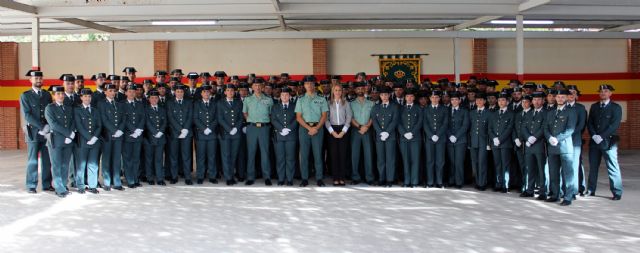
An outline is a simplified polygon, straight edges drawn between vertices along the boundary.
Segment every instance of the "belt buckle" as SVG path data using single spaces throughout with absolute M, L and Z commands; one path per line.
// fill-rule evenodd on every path
M 262 128 L 262 123 L 256 123 L 256 125 L 255 123 L 256 127 L 260 128 L 261 126 Z

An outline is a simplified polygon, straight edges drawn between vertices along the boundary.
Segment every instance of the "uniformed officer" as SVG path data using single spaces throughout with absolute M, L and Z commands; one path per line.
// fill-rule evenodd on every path
M 451 99 L 451 105 L 449 121 L 447 132 L 447 151 L 449 162 L 449 176 L 450 174 L 449 184 L 454 186 L 459 189 L 464 185 L 464 168 L 467 146 L 467 137 L 470 124 L 470 118 L 468 110 L 462 106 L 462 98 L 465 94 L 455 91 L 450 93 Z
M 51 155 L 51 160 L 53 181 L 53 185 L 57 196 L 63 198 L 70 194 L 67 187 L 69 167 L 69 162 L 72 152 L 73 139 L 75 138 L 75 124 L 73 120 L 73 111 L 72 107 L 64 105 L 64 87 L 60 86 L 53 86 L 52 90 L 54 94 L 54 103 L 47 105 L 45 109 L 45 118 L 50 126 L 51 132 L 47 139 L 47 146 Z
M 546 200 L 547 198 L 549 181 L 546 166 L 547 162 L 545 148 L 544 131 L 546 116 L 546 111 L 544 108 L 544 100 L 545 96 L 544 92 L 537 91 L 532 93 L 532 99 L 533 109 L 524 114 L 521 125 L 521 137 L 524 142 L 525 160 L 526 171 L 528 172 L 527 176 L 528 180 L 525 191 L 519 196 L 524 197 L 534 197 L 534 192 L 536 185 L 539 189 L 539 193 L 538 200 Z
M 171 153 L 169 154 L 170 158 L 170 162 L 171 184 L 175 184 L 178 180 L 178 169 L 182 167 L 186 185 L 193 185 L 191 176 L 192 168 L 192 129 L 193 119 L 192 108 L 193 102 L 184 98 L 186 86 L 180 84 L 174 85 L 175 98 L 170 101 L 167 105 L 168 132 L 168 136 Z
M 417 90 L 409 87 L 404 93 L 404 105 L 397 105 L 400 107 L 399 120 L 398 127 L 397 125 L 400 150 L 404 172 L 404 176 L 403 187 L 417 187 L 419 183 L 420 146 L 422 141 L 422 109 L 415 103 L 415 94 Z
M 548 112 L 545 124 L 545 136 L 548 141 L 548 157 L 550 180 L 550 186 L 551 196 L 545 201 L 550 202 L 558 202 L 560 195 L 560 182 L 561 172 L 564 179 L 566 189 L 564 193 L 564 198 L 561 205 L 570 205 L 577 192 L 578 173 L 573 168 L 572 162 L 573 156 L 573 152 L 572 135 L 576 126 L 577 116 L 574 110 L 566 108 L 566 100 L 569 92 L 563 89 L 557 91 L 556 100 L 557 105 L 556 109 Z
M 398 105 L 390 101 L 391 88 L 386 86 L 382 86 L 379 91 L 381 100 L 380 104 L 376 104 L 371 111 L 371 117 L 373 121 L 373 125 L 375 132 L 377 166 L 379 174 L 379 186 L 392 187 L 395 178 L 396 152 L 396 144 L 397 126 L 400 120 Z
M 586 128 L 587 120 L 587 112 L 585 106 L 577 102 L 580 92 L 576 85 L 567 85 L 567 88 L 570 93 L 568 96 L 567 104 L 568 108 L 574 109 L 576 113 L 577 117 L 576 127 L 572 136 L 573 146 L 574 144 L 573 161 L 573 166 L 576 171 L 578 171 L 578 191 L 581 196 L 584 196 L 584 192 L 586 191 L 586 178 L 584 172 L 584 167 L 582 161 L 582 143 L 583 145 L 582 134 Z
M 80 93 L 82 103 L 74 109 L 74 116 L 75 126 L 78 136 L 76 144 L 75 163 L 75 180 L 78 191 L 81 194 L 85 192 L 85 172 L 87 176 L 86 181 L 88 184 L 89 192 L 96 194 L 98 193 L 97 187 L 98 181 L 99 160 L 101 143 L 100 138 L 102 129 L 101 118 L 97 108 L 91 106 L 92 92 L 90 88 L 83 88 Z
M 514 117 L 513 112 L 509 110 L 508 103 L 509 93 L 503 92 L 498 95 L 498 101 L 497 101 L 499 109 L 493 113 L 488 125 L 488 132 L 489 142 L 492 144 L 491 147 L 495 165 L 495 169 L 496 183 L 494 189 L 496 191 L 500 191 L 504 193 L 508 193 L 509 183 L 509 174 L 511 166 L 512 146 L 512 133 L 514 125 Z
M 193 102 L 198 100 L 201 99 L 200 89 L 197 85 L 198 78 L 201 76 L 196 73 L 197 72 L 189 72 L 187 75 L 187 83 L 188 85 L 185 90 L 185 95 L 183 96 Z M 203 78 L 203 85 L 206 81 L 204 80 L 208 78 L 205 74 L 206 73 L 208 76 L 208 72 L 203 72 L 202 74 Z
M 252 185 L 256 178 L 256 170 L 255 166 L 256 152 L 259 147 L 260 151 L 260 158 L 263 178 L 265 179 L 265 185 L 269 186 L 272 184 L 270 179 L 271 171 L 271 167 L 269 159 L 269 152 L 271 128 L 270 123 L 271 121 L 270 116 L 271 108 L 273 105 L 273 100 L 269 97 L 262 93 L 263 83 L 263 79 L 258 79 L 251 85 L 254 93 L 243 101 L 243 107 L 242 111 L 248 125 L 246 130 L 247 140 L 247 153 L 248 157 L 247 161 L 247 180 L 245 185 Z
M 53 191 L 51 184 L 51 168 L 49 152 L 46 146 L 46 141 L 45 137 L 50 131 L 50 127 L 45 117 L 45 107 L 53 101 L 50 93 L 42 90 L 43 72 L 31 70 L 25 75 L 30 77 L 32 88 L 22 93 L 20 97 L 20 106 L 23 117 L 26 122 L 26 126 L 24 127 L 25 139 L 27 146 L 26 187 L 29 193 L 36 193 L 38 181 L 38 158 L 40 155 L 41 161 L 41 173 L 42 187 L 43 191 Z
M 163 155 L 166 138 L 164 133 L 167 127 L 167 122 L 166 109 L 159 105 L 159 93 L 156 89 L 149 91 L 149 104 L 146 108 L 145 123 L 145 137 L 144 141 L 145 145 L 145 155 L 146 175 L 149 185 L 157 184 L 161 186 L 165 186 L 164 177 L 165 179 L 163 164 Z
M 107 76 L 105 73 L 98 73 L 94 75 L 92 75 L 91 80 L 95 82 L 96 86 L 96 90 L 97 91 L 92 94 L 92 106 L 97 108 L 97 105 L 106 98 L 104 87 Z
M 200 99 L 195 100 L 193 107 L 193 113 L 194 133 L 196 144 L 196 174 L 197 184 L 203 184 L 205 176 L 205 171 L 208 171 L 208 178 L 211 183 L 217 183 L 216 177 L 218 168 L 216 160 L 218 153 L 217 149 L 218 129 L 217 112 L 215 102 L 211 97 L 212 86 L 205 84 L 200 89 Z M 224 178 L 228 182 L 233 179 L 232 174 L 230 178 Z
M 243 106 L 241 101 L 239 99 L 235 99 L 235 86 L 230 84 L 225 86 L 224 92 L 225 97 L 217 101 L 217 118 L 220 131 L 220 144 L 222 160 L 223 172 L 227 185 L 232 185 L 236 183 L 233 177 L 235 173 L 233 168 L 236 168 L 237 160 L 241 142 L 241 135 L 239 132 L 242 128 L 243 117 L 242 110 Z
M 526 114 L 532 110 L 532 97 L 528 95 L 524 95 L 520 101 L 520 105 L 521 109 L 519 112 L 512 109 L 512 105 L 510 105 L 510 109 L 514 114 L 514 125 L 512 135 L 512 139 L 514 143 L 513 150 L 516 158 L 517 166 L 512 166 L 510 172 L 515 178 L 515 175 L 519 175 L 521 177 L 518 179 L 520 187 L 520 192 L 524 193 L 527 187 L 529 173 L 526 164 L 524 153 L 525 144 L 528 137 L 522 134 L 522 123 Z
M 602 157 L 605 158 L 608 175 L 609 177 L 610 189 L 613 195 L 612 200 L 620 200 L 623 192 L 621 172 L 618 162 L 617 152 L 619 139 L 617 133 L 622 117 L 622 109 L 620 105 L 611 100 L 612 91 L 615 91 L 613 86 L 608 84 L 604 84 L 599 86 L 599 93 L 600 101 L 591 105 L 589 115 L 588 128 L 591 139 L 589 147 L 589 156 L 590 168 L 588 186 L 588 195 L 595 196 L 598 174 L 598 170 Z
M 126 76 L 121 76 L 120 79 L 118 86 L 118 92 L 116 93 L 116 97 L 115 97 L 117 102 L 124 102 L 126 99 L 126 92 L 127 86 L 129 82 L 129 78 Z
M 84 76 L 82 75 L 76 75 L 75 78 L 74 87 L 75 85 L 75 91 L 76 95 L 80 96 L 80 92 L 84 87 Z
M 302 181 L 300 186 L 304 187 L 308 185 L 309 171 L 309 164 L 308 160 L 310 150 L 312 151 L 317 185 L 321 187 L 325 186 L 323 179 L 323 170 L 324 166 L 322 154 L 323 138 L 324 132 L 322 128 L 327 118 L 328 106 L 327 100 L 317 94 L 315 88 L 316 78 L 313 76 L 305 76 L 303 81 L 306 94 L 297 100 L 295 111 L 296 115 L 296 119 L 300 125 L 299 133 L 300 151 L 300 166 Z
M 79 98 L 78 94 L 75 93 L 75 77 L 71 74 L 64 74 L 60 76 L 59 80 L 63 81 L 63 86 L 65 90 L 64 103 L 66 105 L 72 107 L 78 106 L 81 102 L 80 98 Z
M 423 129 L 425 133 L 426 145 L 425 145 L 427 164 L 427 182 L 425 187 L 432 187 L 443 188 L 443 176 L 445 160 L 446 138 L 449 138 L 446 134 L 449 127 L 449 121 L 450 111 L 444 106 L 440 105 L 440 99 L 442 95 L 442 92 L 438 90 L 433 90 L 430 95 L 430 100 L 431 104 L 424 109 L 423 122 Z
M 487 178 L 487 162 L 488 150 L 490 150 L 488 139 L 488 127 L 489 117 L 491 113 L 485 106 L 486 102 L 485 93 L 477 93 L 475 101 L 477 109 L 470 112 L 470 128 L 469 143 L 471 158 L 472 169 L 474 173 L 476 188 L 481 191 L 486 190 Z
M 124 190 L 120 177 L 121 169 L 122 150 L 125 121 L 123 104 L 115 101 L 115 95 L 117 88 L 115 84 L 106 84 L 106 99 L 98 104 L 98 109 L 100 113 L 103 127 L 102 130 L 102 138 L 103 142 L 102 151 L 102 163 L 103 186 L 105 191 L 110 191 L 112 184 L 116 190 Z
M 367 184 L 372 185 L 374 184 L 374 177 L 372 163 L 372 148 L 371 131 L 369 131 L 373 123 L 370 115 L 375 103 L 365 98 L 366 82 L 356 82 L 355 85 L 357 99 L 350 103 L 353 116 L 351 122 L 352 127 L 355 129 L 351 134 L 351 147 L 352 151 L 351 155 L 352 167 L 352 185 L 360 184 L 361 178 L 359 171 L 361 155 L 361 150 L 365 174 L 365 179 Z
M 125 101 L 123 103 L 123 113 L 125 118 L 124 133 L 123 155 L 125 171 L 125 176 L 129 188 L 133 188 L 141 186 L 138 179 L 140 164 L 142 144 L 142 136 L 145 126 L 145 106 L 141 103 L 136 101 L 136 93 L 137 85 L 131 83 L 127 88 Z
M 295 103 L 290 101 L 291 95 L 291 88 L 284 86 L 280 95 L 280 103 L 274 104 L 271 110 L 271 121 L 273 125 L 274 135 L 274 141 L 276 160 L 276 166 L 278 181 L 278 185 L 281 186 L 286 182 L 287 186 L 293 186 L 293 177 L 295 172 L 297 151 L 296 153 L 296 146 L 298 135 L 298 123 L 295 116 Z
M 129 80 L 132 82 L 135 82 L 137 70 L 133 67 L 125 67 L 122 72 L 123 72 L 128 79 Z

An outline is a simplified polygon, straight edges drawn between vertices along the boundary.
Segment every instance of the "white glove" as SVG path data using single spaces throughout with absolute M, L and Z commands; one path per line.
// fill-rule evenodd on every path
M 135 132 L 129 135 L 129 136 L 133 138 L 137 138 L 138 136 Z
M 283 128 L 282 131 L 282 132 L 286 132 L 286 134 L 285 135 L 290 133 L 291 131 L 291 130 L 287 128 Z
M 69 144 L 73 141 L 69 138 L 65 138 L 65 142 L 64 140 L 65 144 Z
M 556 138 L 552 136 L 552 137 L 549 138 L 549 143 L 553 146 L 557 146 L 558 142 L 557 138 Z
M 163 133 L 161 132 L 159 132 L 153 137 L 158 138 L 159 138 L 163 136 Z
M 117 130 L 113 136 L 111 136 L 117 138 L 123 135 L 123 132 L 121 130 Z
M 599 135 L 596 135 L 592 136 L 592 138 L 596 144 L 600 144 L 603 140 L 603 138 Z
M 491 149 L 490 145 L 487 145 L 486 148 L 487 151 L 490 151 Z
M 533 144 L 527 141 L 526 144 L 527 147 L 529 147 Z
M 411 140 L 413 138 L 413 134 L 410 132 L 408 132 L 404 134 L 404 136 L 407 140 Z
M 517 147 L 521 147 L 522 145 L 521 141 L 519 139 L 515 139 L 514 141 Z
M 243 127 L 242 130 L 243 133 L 246 134 L 246 127 Z
M 285 136 L 289 134 L 290 133 L 284 130 L 286 129 L 284 129 L 279 133 L 281 136 Z
M 231 135 L 235 135 L 237 132 L 237 128 L 234 127 L 229 133 Z
M 142 134 L 143 130 L 141 129 L 138 129 L 134 130 L 134 133 L 138 136 L 140 136 Z
M 94 136 L 94 137 L 91 138 L 87 143 L 87 145 L 92 145 L 96 143 L 98 139 L 98 138 Z
M 494 137 L 496 138 L 493 138 L 493 142 L 494 146 L 499 146 L 500 144 L 499 138 L 498 137 Z
M 183 129 L 182 128 L 181 133 L 178 137 L 180 139 L 182 139 L 186 138 L 187 134 L 188 134 L 188 130 L 187 129 Z
M 205 135 L 208 135 L 212 132 L 210 128 L 207 128 L 203 131 Z
M 72 131 L 70 137 L 68 138 L 73 139 L 74 139 L 75 135 L 75 132 Z
M 379 134 L 381 135 L 380 136 L 382 141 L 387 141 L 385 140 L 389 137 L 389 133 L 387 132 L 383 132 Z
M 433 142 L 437 142 L 439 139 L 439 138 L 437 135 L 433 135 L 431 138 L 431 139 Z
M 43 128 L 42 131 L 45 134 L 49 132 L 50 132 L 50 127 L 47 123 Z
M 37 133 L 40 135 L 45 136 L 46 134 L 47 133 L 43 130 L 42 130 Z
M 457 142 L 457 138 L 456 137 L 452 135 L 452 136 L 449 137 L 450 142 L 452 143 L 456 143 Z
M 533 136 L 529 136 L 527 141 L 532 144 L 533 144 L 538 140 Z

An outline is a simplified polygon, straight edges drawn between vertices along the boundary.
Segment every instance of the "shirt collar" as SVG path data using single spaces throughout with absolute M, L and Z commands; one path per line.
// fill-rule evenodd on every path
M 565 108 L 566 104 L 565 105 L 559 106 L 559 105 L 556 107 L 558 111 L 561 111 Z
M 83 104 L 83 108 L 85 109 L 90 108 L 90 105 L 87 105 Z
M 32 90 L 37 93 L 38 93 L 43 90 L 38 88 L 32 87 Z
M 604 104 L 605 106 L 609 104 L 611 100 L 609 99 L 608 99 L 604 101 L 599 102 L 602 104 L 600 105 Z
M 136 101 L 134 100 L 129 100 L 127 99 L 128 104 L 129 103 L 132 103 Z
M 453 105 L 452 108 L 454 110 L 458 110 L 459 108 L 459 106 L 454 107 Z

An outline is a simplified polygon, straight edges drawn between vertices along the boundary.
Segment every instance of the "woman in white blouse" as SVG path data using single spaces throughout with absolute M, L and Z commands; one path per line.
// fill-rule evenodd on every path
M 329 165 L 334 181 L 334 186 L 344 186 L 346 174 L 349 169 L 349 147 L 350 143 L 347 134 L 352 117 L 352 112 L 349 104 L 343 96 L 343 90 L 342 85 L 332 85 L 329 103 L 329 110 L 328 119 L 325 123 L 325 127 L 330 134 L 328 142 L 328 155 Z

